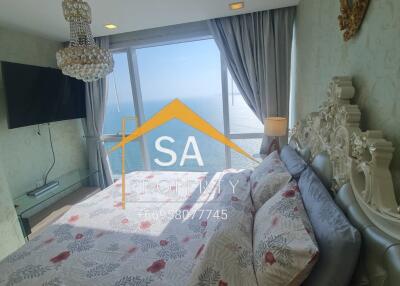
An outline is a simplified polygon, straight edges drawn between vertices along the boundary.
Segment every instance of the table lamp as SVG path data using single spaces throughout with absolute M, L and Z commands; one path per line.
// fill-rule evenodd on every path
M 268 136 L 273 137 L 273 139 L 270 144 L 268 148 L 268 154 L 276 150 L 279 152 L 280 150 L 279 141 L 278 137 L 286 136 L 287 130 L 287 125 L 288 123 L 287 118 L 281 117 L 266 117 L 264 123 L 264 133 Z

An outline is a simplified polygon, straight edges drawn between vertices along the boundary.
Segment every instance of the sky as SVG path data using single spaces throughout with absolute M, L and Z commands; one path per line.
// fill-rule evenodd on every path
M 220 54 L 214 40 L 205 40 L 144 48 L 136 50 L 138 62 L 140 82 L 143 101 L 149 101 L 162 99 L 185 98 L 204 96 L 211 96 L 221 94 L 221 75 Z M 114 54 L 115 65 L 114 74 L 109 75 L 111 87 L 110 88 L 109 103 L 116 102 L 116 98 L 113 83 L 115 78 L 120 103 L 132 103 L 132 97 L 127 58 L 125 53 Z
M 141 90 L 144 109 L 147 119 L 164 106 L 176 98 L 180 99 L 196 112 L 210 120 L 218 126 L 223 125 L 221 73 L 221 60 L 218 48 L 213 39 L 195 41 L 136 49 Z M 115 123 L 107 121 L 116 116 L 117 106 L 121 106 L 118 118 L 118 125 L 121 116 L 134 115 L 133 101 L 127 56 L 126 52 L 114 54 L 115 66 L 114 71 L 109 77 L 108 113 L 105 124 L 111 128 Z M 228 79 L 229 103 L 229 115 L 232 133 L 263 132 L 262 125 L 244 101 L 229 75 Z M 115 104 L 119 101 L 119 105 Z

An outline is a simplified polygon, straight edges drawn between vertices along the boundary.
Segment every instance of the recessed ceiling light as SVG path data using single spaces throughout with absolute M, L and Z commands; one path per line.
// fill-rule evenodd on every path
M 104 27 L 110 30 L 113 30 L 118 28 L 118 26 L 114 24 L 106 24 Z
M 244 8 L 244 2 L 233 2 L 235 3 L 230 3 L 229 5 L 232 11 L 233 10 L 239 10 Z

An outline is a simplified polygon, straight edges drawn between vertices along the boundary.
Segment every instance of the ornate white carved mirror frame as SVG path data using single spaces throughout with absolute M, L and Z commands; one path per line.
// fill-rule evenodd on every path
M 358 105 L 349 103 L 355 93 L 351 77 L 334 77 L 329 85 L 328 92 L 328 100 L 320 107 L 319 111 L 309 114 L 306 119 L 298 123 L 291 133 L 291 144 L 295 143 L 300 154 L 305 155 L 310 162 L 319 154 L 324 152 L 329 155 L 332 166 L 333 176 L 332 189 L 335 193 L 345 184 L 350 182 L 355 197 L 362 210 L 373 223 L 384 232 L 395 238 L 400 240 L 400 208 L 396 201 L 391 172 L 389 168 L 394 149 L 392 143 L 384 139 L 381 131 L 361 131 L 360 126 L 361 113 Z

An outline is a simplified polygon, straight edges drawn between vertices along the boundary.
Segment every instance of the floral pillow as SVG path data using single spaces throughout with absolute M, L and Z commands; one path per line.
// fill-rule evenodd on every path
M 221 209 L 226 211 L 226 218 L 220 220 L 216 229 L 208 239 L 201 252 L 195 259 L 196 264 L 192 272 L 189 285 L 194 286 L 204 285 L 211 286 L 221 286 L 232 285 L 253 286 L 257 284 L 253 266 L 252 236 L 253 234 L 253 207 L 250 196 L 250 183 L 246 171 L 238 173 L 229 173 L 224 176 L 221 186 L 221 195 L 213 201 L 213 208 Z M 233 193 L 231 186 L 228 182 L 232 182 L 236 187 Z
M 259 209 L 255 216 L 254 231 L 254 264 L 258 285 L 299 285 L 307 278 L 318 258 L 319 252 L 312 228 L 303 205 L 300 193 L 296 183 L 292 181 L 279 191 Z
M 261 164 L 257 167 L 255 169 L 250 177 L 250 181 L 252 189 L 252 197 L 255 208 L 257 210 L 269 199 L 274 195 L 290 181 L 292 177 L 279 157 L 279 154 L 275 151 L 265 158 Z

